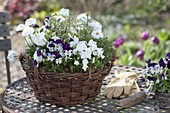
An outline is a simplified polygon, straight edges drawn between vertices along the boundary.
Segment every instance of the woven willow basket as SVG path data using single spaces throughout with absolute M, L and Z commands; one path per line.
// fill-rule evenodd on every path
M 170 93 L 159 93 L 157 92 L 155 93 L 157 101 L 159 107 L 165 109 L 170 109 Z
M 109 74 L 111 68 L 113 63 L 110 63 L 106 65 L 103 69 L 99 70 L 95 73 L 92 73 L 90 78 L 88 73 L 76 73 L 72 74 L 68 73 L 46 72 L 39 72 L 34 69 L 30 59 L 24 55 L 20 54 L 20 61 L 22 66 L 26 73 L 29 83 L 33 89 L 35 96 L 40 102 L 46 103 L 56 104 L 62 106 L 72 106 L 86 102 L 92 100 L 94 100 L 100 91 L 101 85 L 102 85 L 102 81 L 105 77 L 105 76 Z

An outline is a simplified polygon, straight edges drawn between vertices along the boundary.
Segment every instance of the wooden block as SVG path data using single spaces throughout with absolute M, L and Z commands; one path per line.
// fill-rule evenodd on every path
M 9 25 L 0 25 L 0 37 L 5 37 L 10 36 L 10 34 Z
M 4 23 L 9 22 L 9 14 L 6 12 L 2 12 L 1 10 L 0 15 L 0 23 Z
M 11 50 L 11 40 L 9 39 L 3 39 L 1 40 L 0 41 L 0 51 L 4 51 Z
M 117 101 L 119 102 L 116 103 L 114 104 L 122 108 L 128 108 L 133 106 L 143 101 L 144 99 L 145 101 L 146 96 L 145 92 L 139 92 L 134 95 L 127 98 L 125 98 Z

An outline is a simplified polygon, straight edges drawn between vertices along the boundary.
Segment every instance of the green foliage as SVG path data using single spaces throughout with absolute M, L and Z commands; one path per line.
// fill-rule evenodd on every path
M 148 40 L 144 41 L 138 38 L 135 39 L 137 40 L 130 39 L 126 40 L 124 44 L 120 47 L 117 50 L 117 55 L 119 58 L 118 63 L 124 65 L 128 65 L 141 66 L 145 66 L 145 60 L 149 59 L 150 58 L 154 60 L 155 61 L 159 59 L 159 58 L 163 58 L 170 51 L 169 44 L 170 46 L 169 33 L 167 31 L 163 31 L 163 33 L 162 34 L 162 30 L 157 33 L 159 34 L 158 36 L 160 40 L 159 44 L 156 44 L 151 41 L 151 36 Z M 145 52 L 144 58 L 143 60 L 139 60 L 136 55 L 136 53 L 139 49 L 143 49 Z M 140 37 L 139 35 L 138 37 Z
M 170 78 L 169 75 L 167 80 L 162 80 L 162 84 L 155 83 L 152 88 L 152 92 L 159 92 L 163 93 L 166 92 L 166 93 L 170 92 Z
M 113 60 L 112 58 L 115 56 L 115 51 L 112 46 L 112 42 L 107 39 L 102 33 L 101 24 L 95 20 L 94 20 L 90 18 L 88 13 L 86 14 L 81 14 L 78 16 L 80 19 L 70 16 L 71 12 L 68 12 L 68 16 L 64 16 L 65 12 L 61 15 L 61 10 L 65 10 L 66 11 L 68 9 L 61 9 L 58 14 L 56 13 L 51 15 L 51 16 L 44 18 L 46 19 L 42 22 L 45 23 L 38 28 L 34 28 L 34 32 L 28 37 L 33 44 L 31 45 L 27 44 L 27 48 L 26 51 L 27 55 L 32 57 L 36 63 L 35 62 L 35 67 L 38 67 L 44 71 L 61 72 L 73 73 L 78 72 L 94 72 L 102 68 L 107 64 Z M 79 64 L 75 66 L 75 61 L 79 62 Z M 71 47 L 71 42 L 76 44 L 72 46 Z M 45 36 L 40 35 L 38 34 L 43 34 L 41 33 L 45 34 Z M 77 41 L 79 42 L 74 42 L 75 39 L 79 40 Z M 34 38 L 37 38 L 38 41 L 35 41 Z M 45 42 L 42 46 L 42 41 Z M 92 45 L 91 46 L 90 41 L 92 41 Z M 86 64 L 87 66 L 89 68 L 86 68 Z M 39 36 L 40 37 L 35 37 L 35 36 Z M 94 35 L 92 34 L 96 32 Z M 85 67 L 86 69 L 82 68 Z M 38 55 L 39 52 L 39 57 Z

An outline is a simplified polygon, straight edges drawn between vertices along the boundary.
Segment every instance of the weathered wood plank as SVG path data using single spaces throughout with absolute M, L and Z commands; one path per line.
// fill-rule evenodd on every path
M 11 39 L 4 39 L 0 40 L 0 51 L 6 51 L 11 50 Z
M 5 37 L 10 36 L 10 34 L 9 25 L 0 25 L 0 37 Z
M 0 23 L 4 23 L 9 22 L 9 14 L 6 12 L 0 11 Z

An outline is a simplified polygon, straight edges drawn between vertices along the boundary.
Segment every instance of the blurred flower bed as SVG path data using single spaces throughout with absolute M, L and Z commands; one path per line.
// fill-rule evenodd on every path
M 150 58 L 154 61 L 161 57 L 164 57 L 170 50 L 170 34 L 167 29 L 170 29 L 170 19 L 169 21 L 170 15 L 169 13 L 170 9 L 170 0 L 145 0 L 141 1 L 137 0 L 125 0 L 127 1 L 119 0 L 101 1 L 97 0 L 76 0 L 78 1 L 72 0 L 40 0 L 6 0 L 4 3 L 5 9 L 10 11 L 12 17 L 11 24 L 19 23 L 23 23 L 24 20 L 29 17 L 38 18 L 36 19 L 41 20 L 45 18 L 45 16 L 50 15 L 48 12 L 57 13 L 61 7 L 69 8 L 76 14 L 81 13 L 87 11 L 91 12 L 96 15 L 91 15 L 98 20 L 103 24 L 104 32 L 109 39 L 113 41 L 113 45 L 117 50 L 117 56 L 118 58 L 117 63 L 120 65 L 128 65 L 141 66 L 145 66 L 145 60 Z M 11 4 L 12 5 L 7 5 L 7 1 Z M 16 16 L 18 18 L 13 18 Z M 21 9 L 24 7 L 24 10 Z

